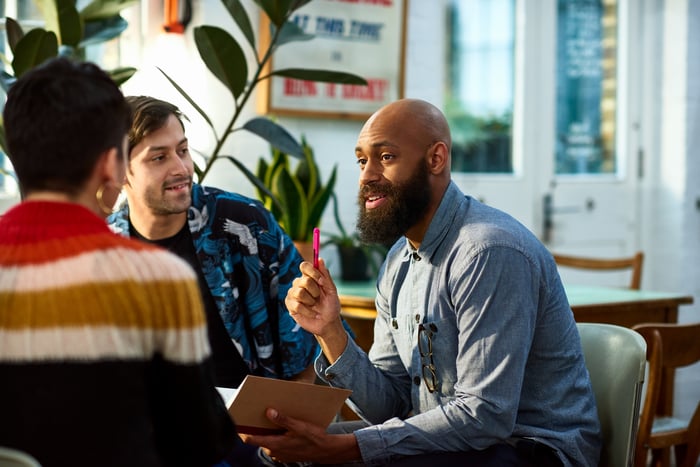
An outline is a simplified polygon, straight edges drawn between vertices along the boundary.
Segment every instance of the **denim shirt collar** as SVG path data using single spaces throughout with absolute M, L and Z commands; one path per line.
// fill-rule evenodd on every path
M 404 237 L 405 245 L 402 253 L 401 253 L 403 261 L 409 261 L 412 255 L 417 254 L 421 258 L 432 262 L 435 253 L 444 240 L 448 232 L 449 228 L 454 222 L 454 218 L 461 204 L 468 202 L 468 198 L 461 191 L 452 180 L 446 189 L 441 201 L 429 225 L 420 247 L 417 250 L 413 248 L 406 237 Z

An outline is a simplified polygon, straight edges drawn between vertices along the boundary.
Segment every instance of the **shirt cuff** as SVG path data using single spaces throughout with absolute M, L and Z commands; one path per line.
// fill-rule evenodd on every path
M 316 373 L 323 381 L 332 386 L 346 387 L 342 381 L 341 375 L 345 375 L 350 374 L 352 369 L 357 361 L 361 358 L 363 351 L 354 341 L 352 337 L 348 334 L 348 342 L 344 351 L 332 365 L 321 351 L 314 363 Z

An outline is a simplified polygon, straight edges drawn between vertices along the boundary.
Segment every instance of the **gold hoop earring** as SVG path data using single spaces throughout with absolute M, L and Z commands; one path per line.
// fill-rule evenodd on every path
M 97 190 L 96 195 L 96 199 L 98 206 L 102 212 L 106 215 L 110 215 L 112 212 L 112 208 L 108 207 L 104 202 L 103 198 L 104 192 L 106 188 L 106 184 L 102 184 Z

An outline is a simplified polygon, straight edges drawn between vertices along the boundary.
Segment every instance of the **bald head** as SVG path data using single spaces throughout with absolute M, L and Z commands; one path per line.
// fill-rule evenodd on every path
M 376 147 L 381 144 L 386 144 L 401 150 L 402 154 L 410 154 L 416 157 L 421 156 L 428 156 L 427 163 L 435 169 L 431 171 L 432 176 L 438 180 L 438 191 L 445 187 L 450 178 L 450 165 L 451 139 L 450 128 L 444 115 L 437 107 L 426 101 L 417 99 L 402 99 L 390 103 L 376 111 L 365 123 L 359 135 L 358 143 L 370 144 Z M 432 154 L 440 157 L 431 159 Z
M 449 126 L 443 113 L 436 107 L 429 102 L 417 99 L 401 99 L 388 104 L 381 108 L 372 115 L 365 124 L 365 126 L 372 125 L 378 122 L 391 121 L 397 128 L 402 128 L 405 136 L 415 135 L 428 143 L 442 141 L 451 151 L 451 138 Z

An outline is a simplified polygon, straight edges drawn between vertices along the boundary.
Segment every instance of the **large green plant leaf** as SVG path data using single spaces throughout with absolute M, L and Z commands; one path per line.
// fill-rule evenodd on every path
M 279 28 L 285 23 L 293 5 L 295 4 L 294 0 L 254 0 L 266 14 L 272 24 Z
M 108 18 L 86 21 L 84 28 L 85 32 L 83 41 L 79 45 L 84 48 L 86 46 L 104 42 L 111 40 L 117 37 L 128 27 L 128 23 L 125 19 L 118 15 L 116 15 Z
M 40 28 L 36 28 L 28 32 L 16 45 L 16 51 L 13 59 L 12 66 L 16 77 L 20 77 L 29 70 L 49 59 L 58 55 L 58 41 L 55 33 Z
M 212 73 L 232 92 L 233 96 L 237 98 L 243 93 L 247 80 L 248 70 L 246 58 L 243 51 L 237 41 L 226 31 L 218 27 L 205 25 L 194 28 L 194 37 L 200 56 Z
M 287 21 L 282 27 L 277 38 L 275 45 L 277 47 L 291 42 L 306 41 L 313 39 L 315 35 L 305 33 L 297 24 Z M 274 25 L 270 24 L 271 36 L 273 36 L 277 28 Z
M 119 14 L 123 9 L 140 4 L 140 0 L 93 0 L 80 11 L 80 14 L 84 21 L 92 21 L 110 18 Z
M 314 159 L 314 154 L 312 148 L 309 146 L 304 137 L 302 137 L 302 145 L 304 153 L 304 157 L 297 166 L 295 173 L 295 177 L 300 181 L 301 185 L 305 187 L 306 193 L 306 199 L 310 201 L 314 196 L 320 187 L 320 179 L 318 171 L 318 167 Z
M 272 71 L 269 76 L 282 76 L 296 79 L 314 81 L 326 82 L 342 84 L 367 85 L 367 81 L 363 78 L 355 74 L 343 72 L 318 69 L 288 68 Z
M 118 86 L 120 86 L 129 79 L 130 79 L 137 70 L 136 68 L 132 67 L 123 67 L 112 70 L 109 70 L 108 73 Z
M 262 117 L 256 117 L 246 122 L 242 127 L 248 131 L 255 134 L 264 139 L 272 146 L 296 158 L 304 158 L 304 152 L 302 147 L 286 129 L 268 118 Z
M 296 0 L 292 2 L 291 10 L 295 12 L 298 8 L 299 9 L 313 0 Z
M 83 36 L 83 22 L 72 0 L 57 0 L 58 10 L 58 26 L 60 33 L 60 37 L 59 42 L 64 45 L 77 47 Z
M 14 55 L 16 45 L 19 41 L 24 35 L 24 33 L 20 25 L 17 21 L 12 18 L 7 17 L 5 20 L 5 25 L 9 46 Z
M 262 183 L 260 178 L 251 172 L 242 162 L 231 156 L 220 156 L 227 159 L 237 167 L 255 187 L 258 192 L 260 199 L 269 198 L 281 208 L 280 203 L 269 188 Z M 262 159 L 258 162 L 264 162 Z M 260 173 L 260 167 L 257 172 Z
M 319 226 L 321 218 L 330 198 L 333 193 L 336 181 L 337 173 L 337 166 L 334 166 L 328 181 L 326 185 L 319 191 L 315 195 L 310 202 L 308 223 L 312 226 Z
M 239 0 L 222 0 L 224 5 L 252 48 L 256 51 L 256 44 L 254 32 L 249 18 L 244 8 Z
M 268 173 L 269 165 L 263 158 L 259 158 L 255 174 L 256 178 L 265 189 L 264 191 L 254 182 L 258 196 L 258 198 L 266 202 L 272 195 L 264 181 Z
M 308 208 L 308 204 L 305 199 L 303 189 L 297 180 L 292 177 L 287 167 L 279 166 L 274 175 L 272 182 L 273 192 L 277 194 L 280 201 L 283 207 L 283 214 L 279 220 L 285 230 L 293 240 L 297 240 L 310 241 L 313 227 L 309 227 L 308 220 L 309 213 Z
M 75 0 L 34 0 L 41 13 L 44 20 L 44 26 L 47 30 L 52 31 L 57 35 L 59 44 L 76 47 L 82 38 L 83 28 L 79 14 L 75 6 Z
M 187 101 L 200 115 L 205 120 L 212 130 L 216 137 L 216 131 L 214 126 L 208 115 L 204 111 L 169 75 L 159 67 L 156 67 L 165 77 L 171 84 Z

